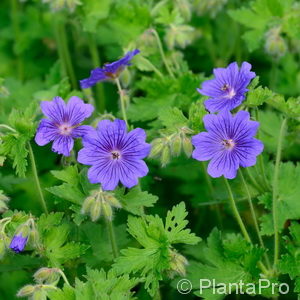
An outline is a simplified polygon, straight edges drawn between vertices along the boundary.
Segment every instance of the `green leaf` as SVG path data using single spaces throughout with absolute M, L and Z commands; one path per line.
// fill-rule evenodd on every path
M 157 202 L 158 198 L 157 196 L 150 194 L 146 192 L 141 191 L 139 187 L 135 187 L 131 189 L 130 189 L 128 193 L 124 194 L 125 190 L 125 189 L 121 188 L 116 190 L 115 193 L 116 198 L 121 202 L 123 208 L 129 212 L 136 215 L 142 215 L 143 213 L 143 207 L 153 207 L 153 205 Z
M 179 243 L 195 244 L 201 240 L 193 234 L 188 229 L 184 229 L 188 222 L 184 219 L 187 215 L 183 202 L 173 208 L 171 212 L 168 213 L 164 227 L 162 219 L 157 216 L 144 216 L 141 218 L 129 216 L 128 221 L 128 232 L 142 245 L 143 249 L 135 248 L 129 248 L 121 250 L 122 255 L 118 257 L 113 265 L 118 274 L 138 273 L 140 276 L 145 277 L 145 287 L 152 297 L 154 296 L 165 272 L 172 271 L 179 272 L 178 268 L 184 269 L 185 265 L 182 260 L 173 262 L 174 257 L 182 256 L 174 252 L 172 244 Z M 181 265 L 177 268 L 178 264 Z
M 185 219 L 188 213 L 186 211 L 184 202 L 182 202 L 176 206 L 174 206 L 172 210 L 168 211 L 166 219 L 165 228 L 168 240 L 171 244 L 180 243 L 190 244 L 193 245 L 198 243 L 201 239 L 195 235 L 196 234 L 190 232 L 190 229 L 184 229 L 188 223 L 189 222 Z
M 300 195 L 300 164 L 294 165 L 291 161 L 286 163 L 281 163 L 279 170 L 278 190 L 277 209 L 277 223 L 278 231 L 280 232 L 283 230 L 285 222 L 288 220 L 296 220 L 300 218 L 300 205 L 299 201 Z M 272 214 L 270 213 L 264 215 L 261 220 L 261 228 L 262 234 L 266 235 L 270 235 L 274 234 L 274 228 Z M 264 197 L 260 197 L 260 202 L 264 205 L 266 209 L 271 209 L 271 201 L 270 196 L 265 195 Z M 270 178 L 270 182 L 273 182 L 274 167 L 270 165 L 268 171 L 268 175 Z
M 161 120 L 162 124 L 169 129 L 170 129 L 174 130 L 179 129 L 185 126 L 187 126 L 188 120 L 180 109 L 176 108 L 171 108 L 171 107 L 167 109 L 160 112 L 159 116 L 159 120 Z

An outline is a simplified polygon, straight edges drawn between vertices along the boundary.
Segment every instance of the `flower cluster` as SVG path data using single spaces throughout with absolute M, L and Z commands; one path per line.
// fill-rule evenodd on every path
M 211 177 L 218 177 L 223 176 L 229 179 L 235 178 L 239 167 L 249 167 L 255 165 L 256 161 L 256 156 L 262 152 L 264 147 L 261 141 L 254 138 L 260 123 L 250 120 L 250 114 L 245 111 L 239 111 L 236 115 L 232 115 L 229 111 L 240 105 L 245 98 L 245 94 L 248 90 L 246 88 L 256 73 L 250 71 L 251 66 L 248 62 L 243 62 L 240 71 L 236 62 L 230 64 L 227 68 L 222 68 L 214 69 L 215 78 L 211 80 L 205 81 L 202 85 L 202 89 L 198 89 L 199 93 L 211 97 L 204 103 L 206 108 L 211 112 L 219 112 L 219 114 L 209 114 L 203 117 L 204 126 L 207 132 L 202 132 L 196 135 L 192 138 L 192 142 L 195 147 L 192 157 L 200 161 L 210 160 L 207 171 Z
M 94 85 L 98 82 L 106 80 L 109 80 L 117 78 L 124 69 L 127 66 L 131 66 L 130 62 L 132 58 L 140 52 L 137 48 L 135 50 L 127 52 L 125 56 L 118 60 L 112 63 L 105 64 L 103 68 L 99 68 L 99 67 L 92 70 L 89 77 L 80 81 L 81 88 L 88 88 Z

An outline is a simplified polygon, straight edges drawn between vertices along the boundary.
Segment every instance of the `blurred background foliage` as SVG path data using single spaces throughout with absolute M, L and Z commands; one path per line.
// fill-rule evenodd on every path
M 293 0 L 257 0 L 253 1 L 231 0 L 59 0 L 1 0 L 0 8 L 0 123 L 32 122 L 28 139 L 32 138 L 37 122 L 41 115 L 35 114 L 40 100 L 51 100 L 56 94 L 67 100 L 72 94 L 94 102 L 97 108 L 93 118 L 94 124 L 105 116 L 119 116 L 118 97 L 115 86 L 110 83 L 100 83 L 91 90 L 80 91 L 78 81 L 88 76 L 91 69 L 120 57 L 125 51 L 137 48 L 142 52 L 133 59 L 133 66 L 123 72 L 121 81 L 126 91 L 129 121 L 135 127 L 141 127 L 147 130 L 148 140 L 161 146 L 148 162 L 151 170 L 148 176 L 142 180 L 142 188 L 160 197 L 154 208 L 148 208 L 149 212 L 165 216 L 167 210 L 181 201 L 185 201 L 189 214 L 190 228 L 199 236 L 206 237 L 216 225 L 226 232 L 237 228 L 225 204 L 227 197 L 222 180 L 210 180 L 206 178 L 205 165 L 188 158 L 191 152 L 190 137 L 192 133 L 202 131 L 203 99 L 195 90 L 206 77 L 210 76 L 214 67 L 224 67 L 232 61 L 249 61 L 263 86 L 267 86 L 272 90 L 299 105 L 300 83 L 300 2 Z M 39 215 L 40 211 L 31 171 L 24 165 L 19 172 L 20 177 L 12 175 L 13 147 L 11 157 L 1 162 L 0 188 L 11 200 L 9 205 L 12 210 L 17 209 Z M 15 299 L 16 290 L 31 280 L 31 275 L 41 264 L 40 259 L 28 256 L 15 256 L 9 255 L 0 265 L 0 299 Z M 101 225 L 86 222 L 80 229 L 73 224 L 71 237 L 80 236 L 92 245 L 80 262 L 67 270 L 71 280 L 85 273 L 85 264 L 91 267 L 107 267 L 111 263 L 102 247 L 108 241 Z M 282 113 L 285 108 L 274 102 L 271 106 L 266 105 L 267 99 L 275 96 L 269 91 L 261 91 L 262 103 L 254 103 L 253 107 L 261 104 L 258 118 L 262 121 L 260 135 L 265 145 L 264 162 L 274 158 Z M 43 188 L 53 187 L 58 181 L 48 170 L 56 170 L 69 163 L 50 151 L 50 146 L 38 147 L 32 143 L 38 166 L 40 178 Z M 300 141 L 299 119 L 289 121 L 290 131 L 284 143 L 283 160 L 299 161 Z M 46 199 L 51 210 L 62 211 L 72 220 L 72 211 L 68 210 L 69 203 L 46 191 Z M 125 231 L 126 213 L 120 210 L 115 216 L 120 246 L 131 244 Z M 238 178 L 234 183 L 234 190 L 247 223 L 251 224 L 243 189 Z M 182 296 L 165 284 L 162 288 L 164 299 L 187 299 L 188 296 Z M 90 234 L 88 229 L 103 232 L 103 240 Z M 271 181 L 273 164 L 268 163 L 267 180 Z M 254 166 L 250 172 L 255 176 L 261 172 Z M 139 290 L 139 298 L 147 299 L 145 291 Z M 254 197 L 260 194 L 254 185 L 251 192 Z M 10 115 L 15 108 L 21 111 L 19 115 Z M 248 99 L 250 109 L 253 103 Z M 193 254 L 190 247 L 187 253 Z M 255 102 L 259 94 L 255 94 Z

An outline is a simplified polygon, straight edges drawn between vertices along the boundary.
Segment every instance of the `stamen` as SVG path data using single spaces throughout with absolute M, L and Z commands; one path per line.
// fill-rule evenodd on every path
M 113 160 L 117 160 L 120 159 L 121 155 L 119 151 L 112 151 L 111 154 Z
M 228 139 L 228 140 L 225 139 L 221 142 L 222 144 L 225 148 L 225 149 L 232 150 L 234 148 L 235 144 L 235 143 L 232 139 Z

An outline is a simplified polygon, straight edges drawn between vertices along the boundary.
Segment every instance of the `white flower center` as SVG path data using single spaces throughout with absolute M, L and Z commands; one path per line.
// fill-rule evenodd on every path
M 236 145 L 234 141 L 231 139 L 223 139 L 225 140 L 221 140 L 223 141 L 221 142 L 225 149 L 230 150 L 232 150 L 235 146 Z
M 227 84 L 224 84 L 221 88 L 222 91 L 226 92 L 225 98 L 227 98 L 232 99 L 236 94 L 235 90 Z
M 72 133 L 73 127 L 71 125 L 67 124 L 62 124 L 58 126 L 59 132 L 62 135 L 68 136 L 69 135 Z

